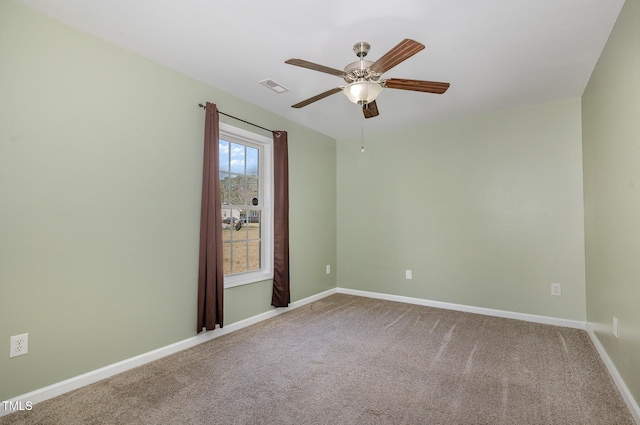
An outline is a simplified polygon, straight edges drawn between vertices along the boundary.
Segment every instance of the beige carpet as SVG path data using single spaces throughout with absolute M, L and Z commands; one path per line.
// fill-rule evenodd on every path
M 345 295 L 337 294 L 271 319 L 64 395 L 35 405 L 32 411 L 23 411 L 0 418 L 0 424 L 375 424 L 571 425 L 634 425 L 633 419 L 586 333 L 578 330 Z

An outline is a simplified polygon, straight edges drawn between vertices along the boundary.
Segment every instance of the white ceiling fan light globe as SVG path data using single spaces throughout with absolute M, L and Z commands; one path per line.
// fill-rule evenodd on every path
M 351 102 L 362 105 L 373 102 L 382 90 L 382 87 L 377 83 L 369 81 L 356 81 L 346 86 L 343 90 L 343 92 Z

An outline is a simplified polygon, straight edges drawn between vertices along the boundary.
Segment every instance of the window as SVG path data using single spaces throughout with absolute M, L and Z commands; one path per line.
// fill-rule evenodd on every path
M 273 278 L 273 245 L 272 166 L 272 139 L 221 123 L 220 124 L 219 152 L 220 156 L 220 178 L 222 205 L 223 249 L 225 288 Z

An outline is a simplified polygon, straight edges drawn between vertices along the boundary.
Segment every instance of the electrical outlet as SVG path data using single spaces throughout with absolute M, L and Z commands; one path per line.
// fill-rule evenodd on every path
M 10 358 L 18 356 L 28 354 L 28 333 L 14 336 L 10 336 Z
M 616 338 L 620 337 L 618 335 L 618 320 L 616 316 L 613 316 L 613 334 Z
M 330 274 L 331 270 L 331 269 L 330 265 L 326 265 L 326 274 Z
M 556 296 L 561 296 L 561 284 L 559 283 L 551 283 L 551 295 Z
M 410 270 L 405 270 L 405 276 L 407 280 L 411 280 L 412 278 L 412 271 Z

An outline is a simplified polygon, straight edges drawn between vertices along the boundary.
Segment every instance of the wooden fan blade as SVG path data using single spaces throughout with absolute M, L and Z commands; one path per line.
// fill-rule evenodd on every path
M 341 77 L 345 75 L 344 71 L 310 62 L 305 60 L 299 59 L 288 59 L 285 63 L 317 71 Z
M 439 82 L 404 79 L 391 78 L 384 81 L 384 87 L 389 88 L 415 91 L 439 94 L 446 92 L 450 85 L 449 83 Z
M 342 91 L 342 87 L 336 87 L 305 100 L 293 105 L 292 104 L 292 108 L 301 108 L 331 95 L 339 92 Z
M 364 118 L 371 118 L 379 115 L 379 113 L 375 99 L 374 101 L 363 106 L 363 110 Z
M 387 71 L 425 48 L 424 45 L 416 41 L 409 39 L 405 39 L 393 48 L 371 65 L 370 70 L 381 74 Z

